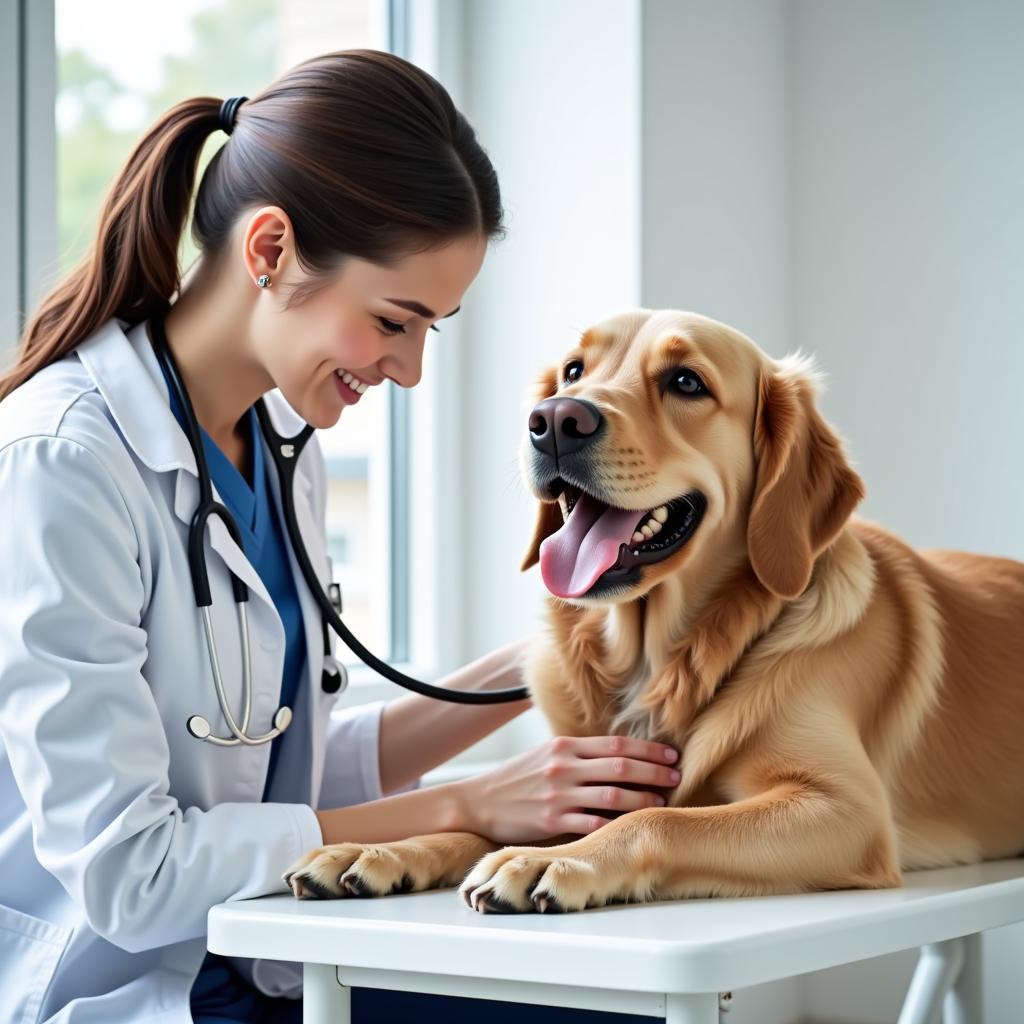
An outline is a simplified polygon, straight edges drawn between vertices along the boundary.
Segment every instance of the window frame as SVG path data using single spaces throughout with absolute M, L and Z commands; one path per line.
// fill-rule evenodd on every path
M 0 154 L 0 236 L 4 266 L 13 269 L 0 277 L 0 323 L 4 340 L 0 345 L 0 363 L 7 367 L 28 316 L 50 284 L 58 263 L 56 191 L 56 46 L 53 1 L 14 0 L 0 7 L 0 132 L 14 143 Z

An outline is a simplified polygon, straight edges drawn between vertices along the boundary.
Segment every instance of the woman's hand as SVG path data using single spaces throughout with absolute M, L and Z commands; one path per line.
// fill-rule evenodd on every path
M 649 790 L 673 788 L 681 776 L 671 765 L 678 759 L 678 752 L 663 744 L 620 736 L 564 737 L 554 738 L 484 774 L 466 779 L 459 783 L 469 830 L 501 843 L 526 843 L 565 834 L 589 834 L 611 820 L 603 815 L 665 805 L 664 797 Z

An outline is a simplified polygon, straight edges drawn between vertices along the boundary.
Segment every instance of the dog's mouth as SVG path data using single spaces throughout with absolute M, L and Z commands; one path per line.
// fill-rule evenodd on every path
M 558 497 L 565 521 L 562 527 L 543 542 L 540 549 L 540 566 L 545 585 L 553 595 L 563 598 L 593 597 L 639 581 L 641 567 L 662 561 L 680 549 L 694 534 L 704 514 L 707 502 L 703 494 L 695 490 L 680 496 L 659 507 L 645 511 L 620 509 L 559 478 L 550 485 L 549 494 Z

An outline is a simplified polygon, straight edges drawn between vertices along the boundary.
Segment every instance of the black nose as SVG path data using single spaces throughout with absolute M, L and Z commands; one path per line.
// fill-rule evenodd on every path
M 532 443 L 536 449 L 556 459 L 578 451 L 595 439 L 603 423 L 603 417 L 597 408 L 589 402 L 570 398 L 549 398 L 536 405 L 530 416 L 529 427 Z

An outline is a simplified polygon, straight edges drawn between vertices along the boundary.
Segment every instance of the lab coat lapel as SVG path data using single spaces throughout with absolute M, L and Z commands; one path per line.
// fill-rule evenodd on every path
M 127 443 L 138 459 L 155 472 L 176 472 L 173 507 L 176 516 L 187 525 L 191 524 L 198 502 L 198 475 L 195 459 L 187 438 L 170 409 L 164 379 L 147 333 L 147 320 L 127 328 L 127 321 L 116 319 L 107 323 L 88 341 L 78 347 L 77 355 L 90 374 Z M 255 570 L 219 519 L 211 516 L 207 532 L 211 548 L 255 596 L 276 612 L 269 594 Z

